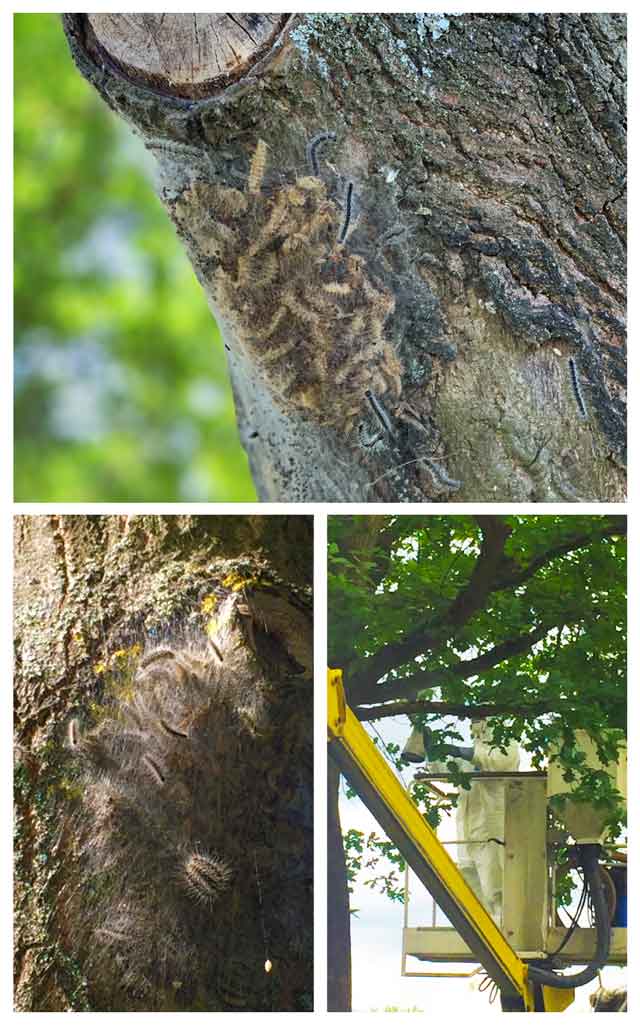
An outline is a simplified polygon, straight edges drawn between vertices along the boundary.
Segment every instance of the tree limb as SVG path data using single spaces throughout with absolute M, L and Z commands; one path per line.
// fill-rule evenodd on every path
M 158 190 L 223 331 L 241 438 L 262 500 L 419 501 L 545 501 L 620 500 L 624 496 L 625 140 L 625 19 L 621 15 L 505 16 L 462 15 L 452 19 L 446 39 L 423 14 L 177 15 L 67 14 L 63 22 L 75 63 L 112 109 L 133 126 L 157 161 Z M 588 390 L 589 425 L 577 413 L 567 359 L 570 353 Z M 560 65 L 572 100 L 560 118 L 556 88 L 539 69 Z M 308 161 L 308 146 L 320 130 L 332 135 L 331 161 Z M 358 214 L 342 222 L 344 184 Z M 479 37 L 488 41 L 479 68 L 476 50 Z M 524 61 L 504 61 L 507 53 L 529 54 Z M 525 97 L 523 108 L 513 108 L 512 95 Z
M 360 705 L 354 708 L 354 714 L 362 721 L 376 720 L 399 715 L 429 714 L 467 718 L 481 719 L 499 715 L 528 718 L 551 714 L 563 715 L 569 712 L 576 712 L 576 707 L 563 702 L 552 704 L 542 702 L 516 707 L 509 704 L 485 704 L 471 705 L 446 702 L 416 701 L 414 702 L 396 702 L 368 707 Z
M 455 635 L 485 603 L 489 594 L 519 586 L 555 558 L 581 547 L 594 540 L 594 534 L 583 532 L 561 542 L 539 555 L 524 569 L 504 553 L 504 548 L 512 530 L 501 516 L 479 516 L 475 518 L 482 529 L 483 539 L 480 554 L 466 586 L 456 597 L 437 622 L 430 625 L 428 629 L 423 625 L 403 640 L 387 646 L 369 659 L 363 661 L 362 667 L 350 682 L 350 694 L 361 700 L 374 679 L 378 680 L 389 671 L 406 663 L 420 654 L 425 655 Z M 620 533 L 626 534 L 626 516 L 607 518 L 595 535 L 601 538 Z M 435 686 L 434 681 L 425 686 Z
M 508 575 L 500 583 L 501 587 L 519 586 L 531 577 L 555 558 L 583 547 L 593 542 L 596 537 L 604 538 L 617 534 L 627 535 L 627 523 L 626 516 L 615 516 L 617 517 L 606 518 L 600 530 L 591 533 L 583 532 L 572 536 L 552 547 L 531 561 L 529 565 L 523 569 L 514 562 L 515 571 Z
M 525 651 L 544 637 L 556 624 L 544 623 L 534 630 L 510 639 L 471 660 L 461 660 L 455 665 L 412 675 L 408 677 L 376 686 L 371 677 L 366 686 L 356 689 L 352 687 L 350 693 L 352 700 L 365 701 L 367 694 L 371 695 L 378 690 L 382 691 L 385 700 L 413 697 L 422 690 L 426 690 L 442 684 L 450 677 L 467 678 L 495 666 L 509 658 Z

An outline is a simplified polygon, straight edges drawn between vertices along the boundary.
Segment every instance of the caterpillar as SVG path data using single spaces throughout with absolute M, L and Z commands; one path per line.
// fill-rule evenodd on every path
M 352 215 L 353 182 L 349 182 L 346 193 L 344 217 L 338 240 L 340 244 L 343 244 L 346 239 Z
M 287 412 L 342 430 L 348 437 L 362 416 L 365 390 L 387 406 L 390 423 L 402 391 L 402 367 L 384 327 L 395 307 L 394 295 L 371 277 L 366 259 L 343 245 L 354 222 L 354 181 L 348 183 L 342 209 L 323 180 L 316 176 L 303 176 L 270 192 L 260 188 L 267 157 L 267 145 L 260 139 L 251 160 L 249 178 L 244 191 L 195 180 L 173 207 L 173 216 L 210 287 L 214 307 L 221 322 L 261 372 L 274 400 Z M 317 164 L 317 148 L 325 138 L 311 140 L 309 155 L 313 169 Z
M 306 149 L 306 156 L 309 167 L 314 177 L 320 178 L 317 156 L 318 149 L 327 141 L 335 141 L 337 137 L 334 132 L 321 132 L 314 136 L 308 143 Z
M 267 148 L 266 144 L 263 140 L 259 140 L 251 162 L 247 188 L 249 193 L 254 194 L 258 193 L 263 182 L 267 153 Z
M 430 458 L 423 457 L 422 460 L 431 472 L 434 478 L 452 490 L 459 490 L 462 486 L 462 481 L 450 478 L 440 466 Z
M 588 411 L 582 393 L 578 376 L 577 366 L 573 357 L 569 357 L 569 364 L 571 380 L 574 396 L 579 410 L 580 416 L 584 419 L 588 419 Z
M 393 435 L 394 431 L 389 417 L 381 403 L 370 390 L 366 390 L 365 395 L 372 408 L 373 411 L 380 422 L 383 428 L 388 434 Z
M 301 678 L 295 656 L 311 664 L 311 652 L 299 653 L 296 644 L 311 646 L 308 617 L 283 599 L 256 591 L 256 612 L 232 592 L 217 605 L 215 647 L 207 635 L 173 629 L 169 640 L 145 648 L 142 638 L 133 646 L 140 652 L 122 668 L 116 663 L 93 725 L 81 728 L 75 717 L 67 727 L 67 750 L 75 776 L 64 832 L 70 843 L 69 864 L 77 874 L 65 890 L 59 908 L 73 955 L 89 980 L 91 1010 L 190 1010 L 195 1002 L 209 1010 L 230 1011 L 224 982 L 230 964 L 242 959 L 246 1010 L 273 1010 L 273 990 L 265 985 L 263 930 L 252 926 L 260 912 L 254 888 L 246 887 L 256 849 L 261 861 L 263 912 L 268 918 L 272 961 L 288 964 L 287 987 L 280 984 L 278 1010 L 296 1010 L 298 997 L 312 990 L 312 825 L 300 827 L 300 809 L 310 808 L 313 788 L 311 747 L 312 717 L 308 687 L 292 682 Z M 252 616 L 255 644 L 247 646 L 244 622 Z M 296 636 L 292 640 L 286 630 L 294 622 Z M 273 670 L 273 660 L 286 669 Z

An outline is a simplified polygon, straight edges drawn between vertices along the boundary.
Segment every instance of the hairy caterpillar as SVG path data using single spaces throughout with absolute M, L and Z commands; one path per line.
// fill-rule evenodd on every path
M 260 191 L 264 175 L 267 153 L 267 147 L 262 139 L 258 143 L 250 165 L 250 171 L 247 186 L 248 192 L 254 194 Z
M 386 411 L 378 399 L 368 390 L 365 391 L 365 396 L 369 402 L 376 416 L 380 422 L 384 430 L 392 436 L 394 432 L 391 422 Z
M 569 356 L 569 363 L 570 373 L 573 391 L 580 415 L 584 419 L 588 419 L 588 411 L 584 400 L 579 381 L 577 367 L 574 358 Z
M 336 134 L 332 132 L 321 132 L 314 136 L 308 143 L 306 149 L 306 155 L 308 164 L 312 174 L 316 178 L 320 178 L 317 156 L 318 149 L 327 141 L 336 141 Z
M 192 1010 L 195 1002 L 210 1010 L 296 1010 L 312 990 L 312 703 L 307 686 L 300 686 L 300 659 L 310 665 L 309 625 L 304 615 L 277 594 L 254 598 L 245 591 L 224 596 L 216 608 L 215 648 L 206 636 L 172 634 L 170 641 L 145 651 L 109 684 L 112 697 L 101 707 L 94 725 L 81 732 L 75 719 L 68 725 L 68 745 L 82 794 L 66 825 L 79 884 L 68 887 L 60 908 L 73 951 L 87 972 L 93 1010 Z M 268 920 L 272 963 L 287 963 L 287 994 L 274 1004 L 274 983 L 264 977 L 264 915 Z M 229 989 L 229 972 L 242 975 L 242 999 Z M 261 890 L 252 881 L 255 861 L 260 861 Z M 251 616 L 253 645 L 247 643 L 246 619 Z M 293 626 L 296 636 L 291 642 L 285 635 Z
M 430 458 L 422 457 L 421 461 L 426 465 L 435 479 L 447 487 L 452 490 L 459 490 L 462 486 L 462 481 L 450 478 L 440 466 Z
M 183 874 L 185 886 L 189 894 L 198 902 L 211 907 L 228 887 L 232 876 L 232 868 L 218 857 L 196 851 L 189 854 L 185 859 L 183 865 Z
M 286 411 L 294 411 L 323 425 L 338 427 L 349 434 L 361 416 L 365 389 L 378 399 L 384 396 L 392 415 L 401 393 L 402 366 L 385 333 L 385 323 L 396 307 L 393 295 L 372 279 L 365 257 L 349 251 L 344 243 L 352 221 L 354 184 L 349 182 L 342 212 L 324 180 L 308 174 L 267 193 L 259 189 L 265 171 L 267 146 L 261 139 L 252 158 L 248 182 L 244 191 L 195 180 L 173 206 L 173 216 L 209 287 L 217 317 L 261 372 L 275 400 Z M 317 136 L 308 155 L 313 170 L 317 165 L 316 149 L 324 139 Z
M 345 206 L 343 222 L 339 233 L 338 240 L 340 244 L 344 243 L 346 239 L 351 221 L 352 213 L 353 183 L 349 181 L 347 188 L 345 200 Z
M 77 749 L 79 740 L 79 731 L 77 719 L 71 719 L 68 725 L 68 741 L 69 747 L 73 750 Z

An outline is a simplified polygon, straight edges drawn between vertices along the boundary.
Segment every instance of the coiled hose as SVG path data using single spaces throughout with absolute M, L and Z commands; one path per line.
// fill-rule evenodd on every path
M 533 964 L 529 968 L 528 977 L 531 982 L 561 989 L 576 988 L 591 982 L 605 963 L 609 954 L 611 933 L 608 907 L 603 883 L 599 868 L 598 860 L 600 852 L 600 844 L 585 844 L 580 846 L 580 857 L 586 883 L 590 893 L 593 906 L 596 932 L 596 948 L 592 962 L 578 973 L 568 976 L 557 975 L 552 971 Z

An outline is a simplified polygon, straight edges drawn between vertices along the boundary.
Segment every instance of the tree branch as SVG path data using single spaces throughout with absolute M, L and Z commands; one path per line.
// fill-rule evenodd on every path
M 627 523 L 626 516 L 607 517 L 601 528 L 593 532 L 584 532 L 572 536 L 552 547 L 534 559 L 524 569 L 513 562 L 512 564 L 517 570 L 500 581 L 500 588 L 518 586 L 522 584 L 555 558 L 581 548 L 586 545 L 591 543 L 597 538 L 601 539 L 616 534 L 627 535 Z
M 373 695 L 380 691 L 383 700 L 406 699 L 412 698 L 420 692 L 444 684 L 449 677 L 467 678 L 497 665 L 501 662 L 525 651 L 544 637 L 556 624 L 544 623 L 534 630 L 510 639 L 471 660 L 461 660 L 453 666 L 422 672 L 399 680 L 377 685 L 371 677 L 365 686 L 356 691 L 354 687 L 349 688 L 352 701 L 362 702 L 375 699 Z
M 405 664 L 420 654 L 431 652 L 457 633 L 485 603 L 489 594 L 519 586 L 555 558 L 581 547 L 599 538 L 627 532 L 626 516 L 607 517 L 599 530 L 593 533 L 581 532 L 553 546 L 538 556 L 524 569 L 504 553 L 504 547 L 512 531 L 503 516 L 475 516 L 483 535 L 481 551 L 466 587 L 458 594 L 438 621 L 427 628 L 423 625 L 403 640 L 387 646 L 369 659 L 363 660 L 362 668 L 350 681 L 349 692 L 356 701 L 363 701 L 372 684 L 391 670 Z M 438 684 L 432 676 L 424 688 Z
M 443 716 L 451 715 L 460 718 L 469 718 L 480 719 L 500 715 L 528 718 L 549 714 L 563 715 L 567 713 L 576 711 L 576 707 L 565 702 L 550 704 L 541 702 L 517 707 L 504 704 L 486 704 L 470 705 L 445 702 L 417 701 L 413 702 L 396 702 L 368 707 L 360 705 L 354 708 L 354 714 L 362 721 L 376 720 L 399 715 L 432 714 Z
M 428 632 L 423 625 L 402 641 L 387 646 L 366 662 L 367 677 L 378 679 L 391 669 L 406 663 L 417 654 L 424 653 L 436 643 L 440 644 L 453 633 L 452 627 L 458 629 L 474 615 L 485 603 L 486 598 L 493 588 L 492 583 L 504 559 L 504 546 L 512 530 L 503 517 L 495 516 L 484 516 L 476 518 L 482 530 L 483 536 L 481 551 L 466 587 L 456 596 L 438 622 L 432 624 Z M 351 692 L 357 694 L 365 684 L 361 673 L 351 680 Z

